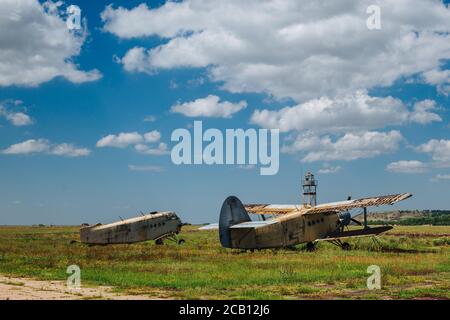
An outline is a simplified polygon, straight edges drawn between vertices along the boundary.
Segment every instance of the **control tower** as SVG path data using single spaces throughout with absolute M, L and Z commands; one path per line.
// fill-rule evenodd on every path
M 304 205 L 315 206 L 317 205 L 316 190 L 317 186 L 317 180 L 315 180 L 314 176 L 311 172 L 307 172 L 302 183 L 303 191 L 303 203 Z

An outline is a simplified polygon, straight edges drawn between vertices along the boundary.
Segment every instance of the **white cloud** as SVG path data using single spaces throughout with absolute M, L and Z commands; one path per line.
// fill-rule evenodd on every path
M 420 161 L 414 160 L 400 160 L 402 161 L 393 162 L 387 165 L 386 170 L 390 172 L 401 173 L 423 173 L 427 171 L 428 169 L 428 165 Z
M 78 148 L 71 144 L 66 143 L 58 144 L 52 144 L 49 140 L 45 139 L 31 139 L 26 141 L 12 145 L 6 149 L 2 151 L 3 154 L 14 155 L 24 154 L 43 153 L 60 156 L 73 157 L 77 157 L 86 156 L 90 154 L 90 150 L 85 148 Z
M 69 30 L 58 8 L 60 3 L 52 6 L 42 5 L 38 0 L 2 0 L 0 6 L 0 87 L 13 85 L 26 86 L 35 86 L 59 76 L 63 77 L 74 83 L 79 83 L 98 80 L 102 76 L 98 70 L 82 71 L 73 59 L 79 55 L 87 34 L 87 29 L 75 32 Z
M 433 161 L 434 161 L 434 165 L 440 167 L 446 167 L 450 166 L 450 140 L 446 140 L 442 139 L 441 140 L 433 139 L 426 143 L 416 147 L 416 151 L 424 153 L 430 153 Z
M 445 70 L 433 69 L 422 74 L 423 80 L 426 83 L 437 86 L 438 91 L 444 95 L 448 95 L 450 92 L 450 70 Z
M 140 72 L 152 74 L 156 71 L 147 63 L 147 57 L 144 48 L 136 47 L 131 49 L 127 52 L 123 58 L 118 58 L 118 62 L 123 64 L 125 70 L 131 72 Z
M 135 150 L 143 154 L 160 156 L 158 155 L 165 155 L 170 154 L 170 151 L 168 150 L 168 146 L 164 143 L 161 142 L 156 148 L 151 147 L 147 145 L 142 144 L 138 144 L 135 146 Z
M 434 181 L 443 180 L 450 180 L 450 174 L 437 174 L 432 180 Z
M 165 170 L 163 168 L 159 166 L 155 166 L 149 165 L 145 166 L 133 165 L 129 165 L 128 167 L 130 171 L 147 172 L 161 172 Z
M 437 114 L 432 111 L 437 110 L 436 102 L 432 100 L 426 99 L 427 100 L 420 101 L 415 103 L 413 111 L 410 115 L 410 121 L 422 124 L 427 124 L 435 121 L 438 122 L 442 121 L 442 118 Z
M 152 73 L 159 69 L 169 69 L 181 67 L 206 67 L 212 80 L 222 83 L 224 88 L 232 92 L 264 92 L 279 98 L 288 97 L 300 102 L 323 96 L 333 97 L 379 86 L 390 86 L 397 80 L 423 74 L 430 84 L 435 83 L 430 71 L 442 72 L 442 61 L 450 58 L 450 9 L 440 1 L 404 0 L 393 1 L 385 0 L 376 1 L 382 11 L 382 30 L 369 30 L 366 26 L 366 8 L 374 2 L 370 0 L 347 0 L 338 3 L 328 2 L 288 0 L 282 1 L 275 0 L 262 2 L 258 0 L 237 1 L 207 0 L 187 0 L 176 2 L 167 2 L 158 8 L 150 8 L 143 4 L 131 9 L 107 7 L 103 12 L 104 30 L 124 39 L 154 36 L 164 38 L 163 44 L 149 49 L 138 47 L 130 49 L 120 61 L 128 71 Z
M 11 113 L 5 116 L 14 126 L 24 126 L 32 124 L 32 121 L 30 117 L 26 114 L 21 112 L 16 112 L 18 113 Z
M 1 106 L 0 107 L 0 116 L 4 116 L 9 122 L 15 126 L 24 126 L 32 124 L 33 122 L 30 116 L 22 112 L 14 112 L 8 111 Z
M 136 151 L 143 154 L 154 155 L 165 155 L 170 153 L 168 147 L 165 143 L 161 142 L 155 147 L 148 145 L 159 142 L 161 138 L 161 134 L 158 130 L 154 130 L 143 134 L 136 132 L 122 133 L 116 134 L 118 135 L 112 134 L 108 135 L 102 138 L 97 142 L 96 146 L 100 148 L 108 147 L 117 148 L 125 148 L 129 146 L 133 146 Z
M 161 135 L 159 131 L 155 130 L 152 131 L 144 134 L 144 140 L 149 143 L 153 143 L 157 142 L 161 139 Z
M 306 152 L 306 155 L 302 158 L 302 162 L 328 161 L 339 160 L 344 160 L 349 161 L 364 158 L 369 158 L 396 151 L 403 138 L 399 131 L 394 130 L 389 132 L 381 132 L 371 131 L 355 133 L 348 133 L 334 141 L 328 136 L 320 137 L 309 133 L 298 135 L 294 142 L 289 145 L 285 145 L 282 149 L 283 152 L 289 153 Z
M 143 134 L 143 135 L 137 132 L 125 132 L 117 134 L 118 135 L 112 134 L 108 135 L 102 138 L 97 142 L 96 146 L 101 148 L 106 147 L 125 148 L 131 145 L 137 145 L 145 142 L 152 143 L 160 141 L 161 136 L 160 132 L 155 130 Z
M 0 102 L 0 117 L 3 117 L 7 119 L 12 125 L 17 126 L 24 126 L 29 125 L 33 123 L 33 121 L 30 116 L 23 112 L 17 111 L 12 111 L 11 109 L 16 107 L 23 103 L 22 102 L 18 100 L 14 101 L 7 100 L 7 101 Z
M 71 144 L 66 143 L 62 143 L 53 147 L 51 151 L 49 153 L 53 155 L 72 157 L 88 156 L 89 155 L 91 151 L 89 149 L 85 148 L 78 148 Z
M 297 131 L 309 130 L 317 132 L 343 132 L 351 130 L 368 130 L 404 123 L 408 118 L 408 110 L 400 100 L 390 97 L 383 98 L 371 97 L 364 91 L 359 91 L 354 94 L 345 95 L 332 99 L 324 97 L 318 99 L 314 99 L 292 107 L 286 107 L 279 110 L 255 110 L 251 118 L 251 122 L 265 128 L 278 128 L 282 131 L 298 130 Z
M 201 98 L 190 102 L 187 102 L 173 106 L 172 105 L 171 111 L 175 113 L 180 113 L 188 117 L 209 117 L 230 118 L 235 113 L 247 107 L 247 103 L 245 101 L 241 101 L 237 103 L 233 103 L 226 101 L 220 102 L 220 97 L 213 95 L 209 95 L 205 98 Z
M 411 111 L 398 99 L 389 96 L 383 98 L 369 96 L 366 91 L 357 91 L 356 93 L 336 97 L 332 99 L 325 97 L 315 99 L 290 107 L 286 107 L 279 110 L 255 110 L 251 117 L 251 122 L 265 128 L 278 128 L 282 131 L 288 131 L 295 130 L 299 131 L 308 130 L 316 132 L 345 132 L 357 130 L 368 130 L 403 124 L 409 121 L 424 124 L 441 120 L 440 116 L 432 112 L 437 108 L 434 100 L 424 100 L 416 103 Z
M 324 167 L 319 169 L 318 172 L 320 174 L 332 174 L 337 173 L 341 170 L 341 166 L 336 166 L 324 165 Z
M 48 151 L 50 147 L 49 141 L 45 139 L 41 139 L 35 140 L 36 139 L 31 139 L 26 141 L 12 145 L 3 151 L 4 154 L 23 154 L 38 153 Z
M 136 132 L 132 132 L 128 133 L 120 133 L 117 135 L 111 134 L 106 136 L 102 138 L 97 142 L 96 146 L 101 148 L 106 147 L 125 148 L 125 147 L 143 142 L 144 139 L 142 135 Z

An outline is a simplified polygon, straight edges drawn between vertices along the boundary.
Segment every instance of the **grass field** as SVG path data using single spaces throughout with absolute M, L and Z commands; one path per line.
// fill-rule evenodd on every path
M 129 245 L 87 246 L 78 243 L 70 245 L 70 240 L 78 240 L 78 227 L 22 227 L 0 227 L 0 274 L 31 277 L 50 280 L 67 278 L 66 267 L 76 263 L 81 269 L 82 284 L 115 286 L 117 290 L 129 294 L 144 294 L 155 298 L 194 299 L 376 299 L 450 299 L 450 226 L 432 226 L 396 227 L 383 236 L 378 238 L 383 247 L 377 247 L 370 238 L 362 238 L 349 241 L 355 249 L 345 252 L 329 243 L 321 242 L 316 252 L 308 252 L 300 245 L 297 250 L 265 250 L 252 252 L 224 249 L 219 245 L 217 231 L 197 231 L 195 226 L 184 227 L 181 235 L 187 242 L 181 246 L 170 242 L 160 247 L 150 242 Z M 377 265 L 381 268 L 382 290 L 368 290 L 366 284 L 368 274 L 366 268 L 371 265 Z

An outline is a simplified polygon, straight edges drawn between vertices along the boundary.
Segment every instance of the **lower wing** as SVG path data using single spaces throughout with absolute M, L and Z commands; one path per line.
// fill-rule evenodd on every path
M 338 232 L 331 234 L 327 237 L 320 239 L 317 240 L 319 241 L 326 241 L 339 239 L 346 238 L 359 237 L 372 236 L 377 235 L 390 230 L 394 227 L 391 226 L 382 226 L 378 227 L 373 227 L 365 229 L 352 230 L 340 232 Z

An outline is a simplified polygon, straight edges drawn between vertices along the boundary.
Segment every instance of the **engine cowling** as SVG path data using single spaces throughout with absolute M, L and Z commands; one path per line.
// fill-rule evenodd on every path
M 347 212 L 342 212 L 338 213 L 338 215 L 341 226 L 346 226 L 350 224 L 351 220 L 351 215 L 349 211 L 345 211 Z

